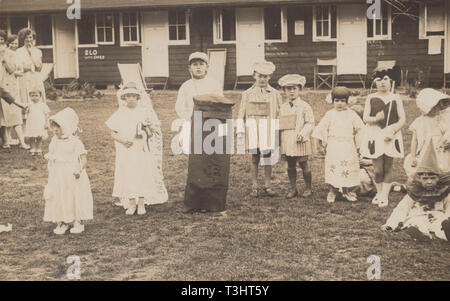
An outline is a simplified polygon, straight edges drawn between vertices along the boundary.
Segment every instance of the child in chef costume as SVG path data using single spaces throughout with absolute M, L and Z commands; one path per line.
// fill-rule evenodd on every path
M 84 226 L 82 222 L 93 218 L 93 199 L 91 191 L 90 184 L 86 170 L 86 151 L 83 144 L 79 138 L 75 136 L 78 129 L 78 116 L 72 108 L 67 108 L 50 117 L 50 126 L 54 134 L 49 146 L 49 152 L 44 156 L 48 161 L 48 183 L 45 188 L 44 193 L 45 202 L 44 221 L 56 223 L 57 227 L 54 229 L 54 233 L 60 235 L 64 234 L 69 229 L 69 224 L 74 224 L 70 231 L 72 233 L 80 233 L 84 231 Z
M 413 134 L 411 142 L 411 153 L 405 159 L 404 165 L 406 173 L 410 176 L 414 173 L 421 156 L 423 155 L 424 147 L 430 139 L 435 150 L 437 157 L 437 162 L 440 169 L 444 172 L 450 171 L 450 96 L 442 93 L 434 89 L 426 88 L 421 91 L 418 95 L 416 103 L 418 107 L 421 111 L 422 115 L 415 119 L 409 128 Z
M 205 94 L 213 94 L 223 96 L 223 89 L 217 81 L 212 78 L 207 76 L 209 65 L 208 54 L 201 52 L 194 52 L 188 57 L 189 71 L 191 78 L 182 84 L 178 91 L 175 109 L 176 112 L 179 117 L 184 120 L 182 130 L 179 136 L 181 140 L 179 140 L 182 152 L 186 154 L 190 154 L 191 118 L 193 114 L 194 104 L 193 97 Z
M 314 128 L 314 115 L 311 107 L 308 103 L 301 99 L 299 94 L 306 82 L 305 77 L 297 74 L 288 74 L 279 79 L 279 83 L 287 97 L 287 101 L 280 106 L 280 120 L 285 117 L 291 128 L 281 129 L 281 143 L 280 145 L 281 153 L 286 159 L 288 166 L 287 170 L 289 179 L 291 185 L 291 189 L 286 198 L 292 198 L 297 196 L 298 192 L 296 183 L 297 179 L 297 171 L 296 166 L 298 161 L 303 171 L 303 176 L 307 189 L 303 192 L 302 197 L 310 197 L 312 194 L 312 175 L 309 167 L 308 160 L 313 148 L 310 136 Z
M 125 101 L 126 105 L 122 105 L 105 123 L 110 130 L 115 143 L 116 150 L 115 173 L 113 196 L 121 199 L 128 215 L 133 215 L 137 211 L 138 215 L 146 214 L 145 205 L 166 203 L 168 196 L 163 180 L 162 167 L 162 138 L 159 121 L 147 95 L 137 89 L 135 83 L 128 83 L 119 92 L 119 98 Z

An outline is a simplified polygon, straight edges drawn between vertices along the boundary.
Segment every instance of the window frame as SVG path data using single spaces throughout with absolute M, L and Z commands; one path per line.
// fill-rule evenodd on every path
M 168 44 L 169 45 L 190 45 L 190 28 L 189 11 L 186 9 L 173 9 L 168 11 L 167 27 L 169 31 Z M 176 11 L 177 13 L 180 11 L 184 11 L 185 15 L 185 20 L 186 20 L 185 24 L 186 32 L 186 39 L 182 40 L 171 40 L 170 37 L 170 27 L 171 25 L 169 20 L 169 16 L 171 12 L 172 11 Z M 179 26 L 178 22 L 175 26 Z M 178 14 L 176 19 L 178 20 Z
M 222 12 L 223 8 L 219 8 L 217 9 L 213 9 L 213 44 L 217 45 L 218 44 L 236 44 L 236 39 L 233 41 L 224 41 L 223 38 L 223 31 Z M 236 10 L 237 9 L 233 8 L 235 13 L 235 25 L 236 35 L 237 37 L 237 31 L 238 27 L 237 25 Z M 219 39 L 218 34 L 218 30 L 220 30 L 221 35 Z M 218 15 L 220 18 L 220 20 L 218 20 Z M 220 25 L 220 29 L 218 28 L 219 24 Z M 220 15 L 217 13 L 220 12 Z
M 139 12 L 135 11 L 136 12 L 121 12 L 119 17 L 120 21 L 120 26 L 119 30 L 120 34 L 120 45 L 121 47 L 134 46 L 140 46 L 142 45 L 141 36 L 141 27 L 140 16 Z M 137 41 L 124 41 L 124 34 L 123 15 L 125 14 L 135 14 L 136 16 L 136 23 Z M 130 26 L 126 26 L 130 28 L 132 27 Z
M 97 45 L 115 45 L 115 22 L 114 13 L 110 12 L 106 12 L 102 13 L 95 13 L 95 41 Z M 112 41 L 110 42 L 100 42 L 98 39 L 98 29 L 99 29 L 98 23 L 97 19 L 99 14 L 106 16 L 110 14 L 112 17 L 112 23 L 111 27 L 107 27 L 106 25 L 99 28 L 101 28 L 103 28 L 104 32 L 105 33 L 107 32 L 104 30 L 111 28 L 112 30 Z M 106 38 L 106 34 L 105 35 Z
M 383 4 L 387 5 L 388 12 L 387 21 L 387 33 L 386 35 L 380 34 L 382 35 L 377 35 L 376 32 L 376 23 L 377 19 L 373 18 L 373 32 L 374 36 L 372 37 L 368 37 L 368 31 L 367 34 L 367 41 L 389 40 L 392 40 L 392 7 L 383 0 L 381 0 L 383 6 Z M 368 23 L 368 19 L 366 17 L 366 31 L 367 29 Z M 381 33 L 384 29 L 381 27 Z M 381 21 L 381 26 L 384 24 Z
M 313 38 L 313 42 L 326 42 L 331 41 L 329 42 L 334 42 L 338 40 L 339 26 L 339 22 L 338 9 L 337 5 L 329 4 L 324 4 L 320 5 L 314 5 L 313 7 L 312 30 Z M 317 35 L 317 7 L 328 6 L 328 25 L 329 23 L 328 32 L 329 33 L 327 36 L 323 36 L 323 35 L 319 37 Z M 335 7 L 336 15 L 336 37 L 332 39 L 332 18 L 331 7 L 333 6 Z
M 446 19 L 447 17 L 445 13 L 445 9 L 446 7 L 445 2 L 444 0 L 442 4 L 443 6 L 444 15 L 443 26 L 442 35 L 427 35 L 427 9 L 428 3 L 421 3 L 419 7 L 419 39 L 428 39 L 433 36 L 445 38 L 446 32 Z
M 96 48 L 100 45 L 96 44 L 97 38 L 97 33 L 95 23 L 95 21 L 94 22 L 94 44 L 80 44 L 79 41 L 79 23 L 78 25 L 79 20 L 77 18 L 76 21 L 75 32 L 76 42 L 77 48 Z M 93 13 L 94 17 L 94 20 L 95 18 L 95 13 Z
M 264 33 L 264 39 L 265 43 L 287 43 L 288 41 L 288 34 L 287 13 L 287 9 L 286 7 L 282 7 L 280 8 L 281 20 L 281 25 L 280 23 L 281 29 L 281 39 L 266 39 L 265 34 L 265 22 L 264 9 L 263 12 L 263 18 L 262 18 Z M 271 8 L 269 7 L 264 7 L 267 8 Z
M 36 32 L 35 23 L 35 17 L 38 16 L 48 16 L 51 18 L 51 22 L 52 34 L 51 32 L 52 38 L 52 45 L 36 45 L 37 48 L 42 49 L 51 49 L 54 47 L 55 41 L 55 32 L 54 23 L 54 19 L 53 15 L 40 14 L 38 15 L 32 16 L 32 20 L 30 21 L 29 19 L 29 23 L 32 29 Z M 30 20 L 30 17 L 29 18 Z

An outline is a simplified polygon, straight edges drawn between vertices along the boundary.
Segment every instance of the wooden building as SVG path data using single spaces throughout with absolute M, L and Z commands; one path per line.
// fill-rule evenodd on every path
M 336 58 L 337 72 L 340 78 L 369 74 L 379 61 L 395 60 L 410 80 L 420 73 L 428 75 L 430 85 L 442 86 L 445 73 L 450 73 L 450 5 L 444 0 L 403 1 L 410 8 L 406 14 L 382 1 L 380 18 L 367 18 L 367 12 L 370 5 L 364 0 L 180 0 L 80 0 L 81 20 L 68 19 L 66 0 L 0 0 L 0 28 L 14 34 L 21 28 L 29 26 L 37 31 L 37 46 L 42 49 L 45 62 L 55 62 L 54 76 L 58 81 L 78 78 L 101 85 L 120 83 L 117 63 L 142 63 L 144 75 L 150 80 L 167 77 L 169 85 L 175 88 L 188 78 L 187 59 L 190 52 L 214 49 L 226 49 L 225 85 L 232 88 L 237 77 L 250 75 L 253 62 L 264 58 L 274 62 L 277 68 L 273 81 L 287 73 L 299 73 L 307 76 L 307 85 L 312 86 L 314 67 L 318 58 L 325 59 Z

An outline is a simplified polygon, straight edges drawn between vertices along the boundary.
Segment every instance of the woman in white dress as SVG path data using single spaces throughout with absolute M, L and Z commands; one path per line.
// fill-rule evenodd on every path
M 0 85 L 15 98 L 19 102 L 19 92 L 18 79 L 22 73 L 18 70 L 17 65 L 16 51 L 18 47 L 18 38 L 15 34 L 8 37 L 7 42 L 8 49 L 5 50 L 3 67 L 1 67 L 3 74 Z M 11 141 L 11 131 L 14 129 L 19 140 L 21 149 L 29 149 L 29 146 L 25 143 L 23 130 L 22 129 L 22 110 L 17 106 L 8 104 L 5 100 L 1 100 L 1 105 L 3 113 L 0 117 L 0 124 L 5 127 L 5 136 L 6 140 L 3 147 L 8 149 Z

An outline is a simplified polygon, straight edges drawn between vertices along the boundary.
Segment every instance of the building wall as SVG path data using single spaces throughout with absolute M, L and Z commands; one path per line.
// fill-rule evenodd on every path
M 428 55 L 428 39 L 419 40 L 419 27 L 418 20 L 414 20 L 404 15 L 398 15 L 394 20 L 392 27 L 392 40 L 382 41 L 368 42 L 368 71 L 373 70 L 376 66 L 378 60 L 396 60 L 405 75 L 408 70 L 408 81 L 411 82 L 417 77 L 418 70 L 422 70 L 425 76 L 430 66 L 429 80 L 429 84 L 435 86 L 442 86 L 444 69 L 444 42 L 442 46 L 441 54 L 437 55 Z M 412 13 L 418 15 L 418 7 L 417 5 Z
M 119 84 L 121 80 L 119 72 L 117 67 L 117 63 L 141 63 L 142 61 L 141 46 L 134 46 L 120 47 L 120 26 L 119 13 L 114 13 L 115 31 L 115 45 L 98 45 L 98 47 L 82 48 L 83 47 L 78 47 L 79 68 L 79 73 L 80 79 L 90 82 L 94 82 L 99 85 L 112 84 Z M 103 57 L 104 55 L 104 59 L 90 59 L 94 50 L 98 51 L 97 52 L 96 56 Z
M 288 17 L 287 21 L 288 25 L 288 43 L 276 43 L 266 44 L 265 50 L 266 52 L 266 60 L 271 61 L 276 65 L 276 71 L 271 79 L 277 80 L 285 74 L 292 73 L 297 73 L 306 77 L 308 86 L 313 86 L 314 68 L 318 58 L 325 59 L 331 59 L 336 57 L 336 42 L 313 42 L 312 31 L 312 6 L 303 6 L 299 7 L 292 7 L 288 8 Z M 305 35 L 295 35 L 294 27 L 296 20 L 304 20 L 305 28 Z
M 169 45 L 169 72 L 170 76 L 169 81 L 169 86 L 173 87 L 177 87 L 191 77 L 188 71 L 188 58 L 191 53 L 197 51 L 201 51 L 207 53 L 208 49 L 217 48 L 223 48 L 227 49 L 227 54 L 225 70 L 225 86 L 229 87 L 234 84 L 236 75 L 236 46 L 233 44 L 219 44 L 215 45 L 213 41 L 213 9 L 211 8 L 193 10 L 190 23 L 190 45 Z

